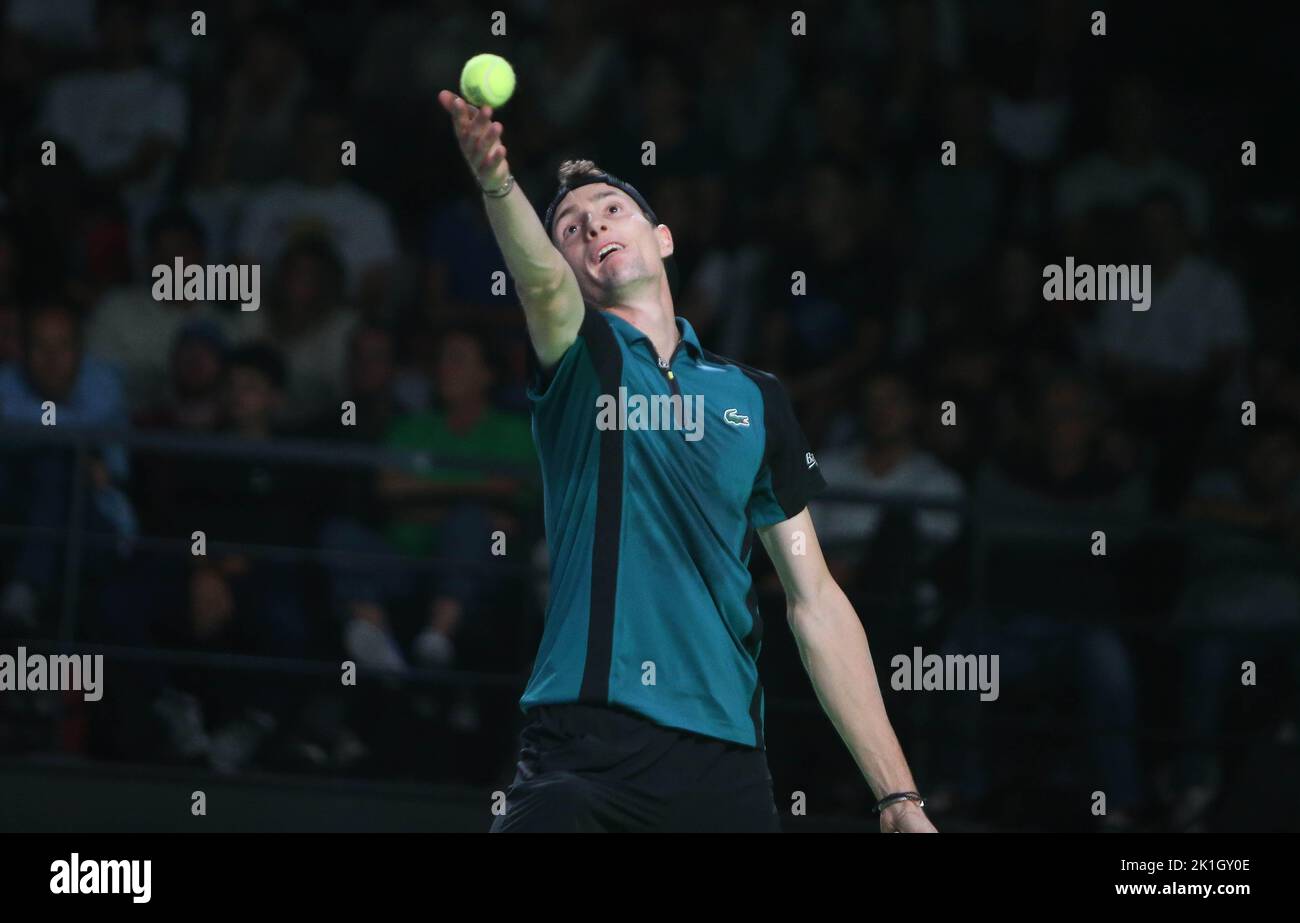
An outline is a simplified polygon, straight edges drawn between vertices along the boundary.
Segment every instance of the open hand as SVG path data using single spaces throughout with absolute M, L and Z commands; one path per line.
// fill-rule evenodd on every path
M 506 157 L 506 147 L 501 143 L 502 123 L 492 121 L 492 106 L 476 107 L 446 89 L 438 94 L 438 101 L 450 115 L 454 133 L 466 162 L 480 187 L 489 190 L 498 189 L 503 185 L 510 172 Z

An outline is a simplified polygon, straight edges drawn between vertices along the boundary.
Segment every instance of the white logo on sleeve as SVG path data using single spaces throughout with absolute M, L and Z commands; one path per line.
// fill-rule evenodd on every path
M 816 460 L 812 452 L 807 452 L 805 456 L 806 463 L 808 468 L 810 469 L 814 468 L 817 464 Z

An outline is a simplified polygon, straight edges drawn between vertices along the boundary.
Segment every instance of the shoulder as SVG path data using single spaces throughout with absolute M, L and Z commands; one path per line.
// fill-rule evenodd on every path
M 715 365 L 732 367 L 756 382 L 766 382 L 770 386 L 781 387 L 779 379 L 773 374 L 749 365 L 732 358 L 720 355 L 706 349 L 701 349 L 701 356 L 707 362 Z
M 120 375 L 113 365 L 93 356 L 84 356 L 82 360 L 81 373 L 81 380 L 86 390 L 102 399 L 106 398 L 111 399 L 119 397 L 122 388 Z
M 0 363 L 0 390 L 12 394 L 20 390 L 22 383 L 22 377 L 17 363 L 13 362 Z
M 707 350 L 701 350 L 701 359 L 706 364 L 728 369 L 752 383 L 760 392 L 766 411 L 775 408 L 785 410 L 790 409 L 790 401 L 785 387 L 776 375 L 731 358 L 720 355 Z
M 934 488 L 948 492 L 960 493 L 965 489 L 962 480 L 958 474 L 929 452 L 922 450 L 915 453 L 911 460 L 914 469 L 917 474 L 932 484 Z

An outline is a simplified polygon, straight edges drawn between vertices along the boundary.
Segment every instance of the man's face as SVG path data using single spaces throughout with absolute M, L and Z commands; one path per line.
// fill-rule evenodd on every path
M 471 400 L 482 400 L 487 394 L 492 382 L 492 373 L 484 357 L 481 345 L 473 337 L 460 334 L 451 334 L 444 338 L 438 352 L 436 377 L 439 393 L 445 403 L 455 405 Z
M 383 331 L 368 329 L 359 333 L 353 340 L 349 373 L 352 386 L 358 393 L 368 395 L 383 393 L 389 386 L 394 376 L 393 345 L 391 337 Z
M 201 243 L 191 230 L 180 227 L 161 229 L 153 243 L 152 259 L 154 264 L 166 264 L 170 266 L 179 255 L 186 264 L 201 264 L 205 262 L 205 255 Z
M 1090 397 L 1085 389 L 1072 382 L 1056 382 L 1048 388 L 1041 405 L 1041 421 L 1049 450 L 1077 457 L 1087 452 L 1096 434 L 1097 421 L 1091 407 Z
M 197 337 L 186 337 L 177 344 L 172 354 L 170 371 L 173 385 L 179 395 L 186 398 L 197 398 L 212 394 L 220 385 L 223 369 L 222 357 L 211 343 Z
M 27 346 L 27 366 L 28 374 L 43 398 L 57 400 L 64 398 L 70 393 L 75 382 L 80 362 L 80 344 L 74 320 L 64 311 L 44 312 L 33 320 Z
M 874 444 L 893 444 L 910 437 L 914 420 L 914 410 L 909 392 L 897 379 L 882 377 L 870 381 L 865 390 L 865 422 L 870 441 Z
M 619 295 L 664 274 L 663 260 L 674 252 L 672 238 L 667 226 L 653 226 L 632 199 L 620 190 L 603 183 L 592 183 L 578 188 L 567 194 L 557 210 L 553 240 L 574 272 L 585 300 L 599 307 L 619 302 Z
M 295 309 L 295 312 L 304 312 L 321 304 L 326 294 L 326 267 L 312 255 L 300 251 L 287 256 L 281 266 L 280 285 L 285 304 Z
M 1174 203 L 1162 200 L 1143 203 L 1139 211 L 1139 222 L 1144 235 L 1144 242 L 1147 257 L 1159 263 L 1175 262 L 1186 250 L 1189 243 L 1186 226 L 1181 209 Z
M 271 420 L 280 402 L 280 393 L 263 373 L 253 368 L 236 366 L 229 371 L 227 383 L 227 410 L 234 423 L 241 427 L 261 426 Z

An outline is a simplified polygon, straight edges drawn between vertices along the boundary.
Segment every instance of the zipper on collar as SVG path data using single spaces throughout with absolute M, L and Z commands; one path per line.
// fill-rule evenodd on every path
M 663 373 L 669 384 L 671 390 L 674 395 L 681 396 L 681 392 L 679 384 L 675 375 L 671 368 L 671 360 L 656 356 L 658 366 Z M 677 349 L 674 350 L 673 357 L 675 357 L 677 350 L 681 347 L 679 342 Z

